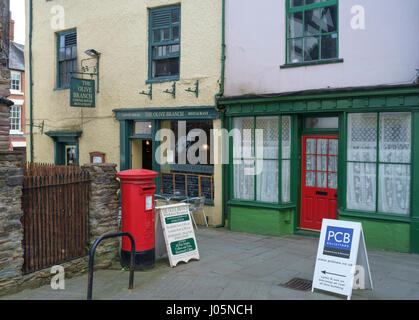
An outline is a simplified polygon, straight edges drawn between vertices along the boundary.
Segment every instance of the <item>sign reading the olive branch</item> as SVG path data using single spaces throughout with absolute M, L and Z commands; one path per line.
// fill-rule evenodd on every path
M 95 108 L 95 80 L 88 80 L 76 78 L 72 78 L 70 86 L 70 106 L 75 107 L 82 107 Z
M 199 260 L 200 258 L 195 235 L 189 211 L 189 205 L 187 204 L 181 203 L 179 204 L 156 207 L 157 212 L 159 214 L 167 249 L 169 260 L 171 267 L 175 267 L 178 263 L 182 261 L 186 263 L 191 259 L 195 259 Z

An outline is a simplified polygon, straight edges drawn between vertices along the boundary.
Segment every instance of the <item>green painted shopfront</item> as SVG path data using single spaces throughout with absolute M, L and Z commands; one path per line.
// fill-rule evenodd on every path
M 232 230 L 262 234 L 282 236 L 293 234 L 318 235 L 323 218 L 362 222 L 367 247 L 402 252 L 419 253 L 419 155 L 419 85 L 404 85 L 320 90 L 268 95 L 248 95 L 218 99 L 218 108 L 223 115 L 224 129 L 237 131 L 243 139 L 236 139 L 230 133 L 229 162 L 224 171 L 224 191 L 225 215 Z M 263 152 L 258 152 L 258 136 L 263 135 Z

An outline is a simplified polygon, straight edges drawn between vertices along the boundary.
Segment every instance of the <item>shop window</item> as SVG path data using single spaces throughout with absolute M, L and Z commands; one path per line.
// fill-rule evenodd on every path
M 234 192 L 233 197 L 237 200 L 257 201 L 267 203 L 279 203 L 280 196 L 282 203 L 290 202 L 290 181 L 291 159 L 291 117 L 287 116 L 281 117 L 252 117 L 234 118 L 233 123 L 234 128 L 233 135 L 233 172 Z M 279 170 L 281 170 L 281 184 L 279 180 L 280 175 Z M 263 150 L 259 147 L 263 146 Z
M 71 78 L 78 69 L 77 62 L 77 32 L 74 30 L 70 31 L 64 32 L 57 34 L 57 59 L 58 63 L 57 68 L 57 88 L 69 88 L 70 84 Z
M 180 62 L 180 37 L 181 33 L 180 16 L 180 6 L 172 6 L 150 10 L 149 44 L 149 80 L 175 80 L 179 78 Z
M 347 175 L 347 209 L 384 213 L 390 213 L 404 215 L 408 215 L 410 211 L 411 145 L 411 113 L 373 113 L 351 114 L 348 117 Z
M 338 58 L 338 40 L 339 36 L 338 29 L 338 0 L 287 0 L 287 64 L 317 61 Z

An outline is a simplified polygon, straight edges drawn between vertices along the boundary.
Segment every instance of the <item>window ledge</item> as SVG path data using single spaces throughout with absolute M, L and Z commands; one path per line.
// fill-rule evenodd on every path
M 178 81 L 180 80 L 180 77 L 178 76 L 173 76 L 171 77 L 166 77 L 151 79 L 146 80 L 146 84 L 159 83 L 169 82 Z
M 285 204 L 265 203 L 255 201 L 235 200 L 229 200 L 227 204 L 229 205 L 236 206 L 254 207 L 272 209 L 280 210 L 283 209 L 292 209 L 296 208 L 295 204 L 291 203 Z
M 410 223 L 411 219 L 409 215 L 407 216 L 399 215 L 395 214 L 373 213 L 364 212 L 360 211 L 356 211 L 345 209 L 347 210 L 338 209 L 338 213 L 340 217 L 359 218 L 377 220 L 400 222 Z
M 325 64 L 344 63 L 344 59 L 328 59 L 326 60 L 321 60 L 308 62 L 294 63 L 285 64 L 280 66 L 281 69 L 292 68 L 308 66 L 322 65 Z
M 70 89 L 70 86 L 65 86 L 67 87 L 57 87 L 52 90 L 56 91 L 65 90 Z

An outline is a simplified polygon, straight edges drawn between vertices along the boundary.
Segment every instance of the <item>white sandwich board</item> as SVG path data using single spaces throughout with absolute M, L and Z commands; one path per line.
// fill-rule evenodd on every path
M 180 203 L 178 204 L 156 207 L 160 219 L 166 246 L 168 256 L 171 267 L 175 267 L 180 262 L 187 262 L 192 259 L 200 259 L 197 243 L 189 211 L 189 205 L 184 203 Z
M 347 296 L 349 301 L 351 298 L 353 289 L 373 289 L 371 274 L 368 259 L 362 227 L 361 223 L 337 220 L 323 219 L 313 279 L 312 292 L 316 289 L 330 292 L 341 295 Z

